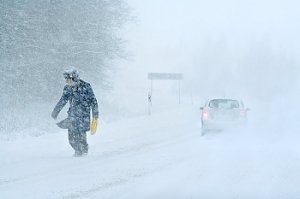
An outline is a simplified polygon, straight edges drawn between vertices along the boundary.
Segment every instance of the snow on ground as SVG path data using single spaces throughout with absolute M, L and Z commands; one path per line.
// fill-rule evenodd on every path
M 68 199 L 83 198 L 118 198 L 122 199 L 145 198 L 231 198 L 264 198 L 286 198 L 300 198 L 298 187 L 300 180 L 300 152 L 297 140 L 299 137 L 292 133 L 287 136 L 279 132 L 261 132 L 263 128 L 249 124 L 251 128 L 237 131 L 233 130 L 211 133 L 201 137 L 199 125 L 200 117 L 198 107 L 184 106 L 177 109 L 154 113 L 151 117 L 143 116 L 100 125 L 100 129 L 95 136 L 89 135 L 90 152 L 88 156 L 78 158 L 72 157 L 73 151 L 68 144 L 66 132 L 58 129 L 58 133 L 12 141 L 1 141 L 0 146 L 0 199 L 36 198 L 45 199 L 64 198 Z

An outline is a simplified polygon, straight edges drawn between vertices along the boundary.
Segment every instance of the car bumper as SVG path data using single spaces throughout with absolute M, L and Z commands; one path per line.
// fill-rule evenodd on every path
M 240 120 L 227 121 L 209 120 L 203 120 L 202 123 L 202 129 L 207 130 L 221 130 L 231 128 L 235 128 L 244 127 L 246 124 L 246 120 L 244 119 L 238 119 Z

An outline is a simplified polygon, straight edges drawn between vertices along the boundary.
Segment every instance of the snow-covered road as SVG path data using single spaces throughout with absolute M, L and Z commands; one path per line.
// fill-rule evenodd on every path
M 271 198 L 285 199 L 292 198 L 300 198 L 298 187 L 300 183 L 300 148 L 297 141 L 297 136 L 286 136 L 260 131 L 258 127 L 240 131 L 234 130 L 208 134 L 201 138 L 199 124 L 199 112 L 196 107 L 184 107 L 154 114 L 150 117 L 144 116 L 100 125 L 100 131 L 94 136 L 89 136 L 90 152 L 88 156 L 77 158 L 72 157 L 72 150 L 68 144 L 66 132 L 55 133 L 34 138 L 27 138 L 23 140 L 7 141 L 0 142 L 0 199 L 15 199 L 22 198 L 35 199 L 66 198 L 70 199 L 77 198 L 120 198 L 124 199 L 143 198 L 241 198 Z

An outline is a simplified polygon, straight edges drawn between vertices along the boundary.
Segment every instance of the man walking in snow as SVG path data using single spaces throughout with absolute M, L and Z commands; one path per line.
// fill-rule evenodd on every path
M 68 101 L 70 105 L 68 112 L 68 118 L 57 124 L 59 127 L 68 129 L 68 136 L 69 142 L 72 147 L 75 151 L 74 156 L 78 156 L 87 155 L 88 151 L 87 137 L 86 132 L 90 130 L 90 111 L 92 108 L 92 113 L 93 121 L 97 123 L 98 115 L 98 104 L 90 84 L 80 79 L 78 71 L 75 69 L 68 69 L 70 70 L 65 70 L 63 74 L 67 84 L 64 88 L 62 96 L 56 105 L 51 115 L 55 120 L 59 113 Z

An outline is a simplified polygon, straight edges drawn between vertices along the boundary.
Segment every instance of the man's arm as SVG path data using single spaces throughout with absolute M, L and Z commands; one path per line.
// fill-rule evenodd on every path
M 51 116 L 55 119 L 56 119 L 59 113 L 66 104 L 68 101 L 70 96 L 70 92 L 69 89 L 71 89 L 67 86 L 65 86 L 63 92 L 62 96 L 59 101 L 56 105 L 53 111 L 52 112 Z
M 93 118 L 98 119 L 99 115 L 98 106 L 97 100 L 92 89 L 91 85 L 89 83 L 88 85 L 88 90 L 91 102 L 92 114 Z

